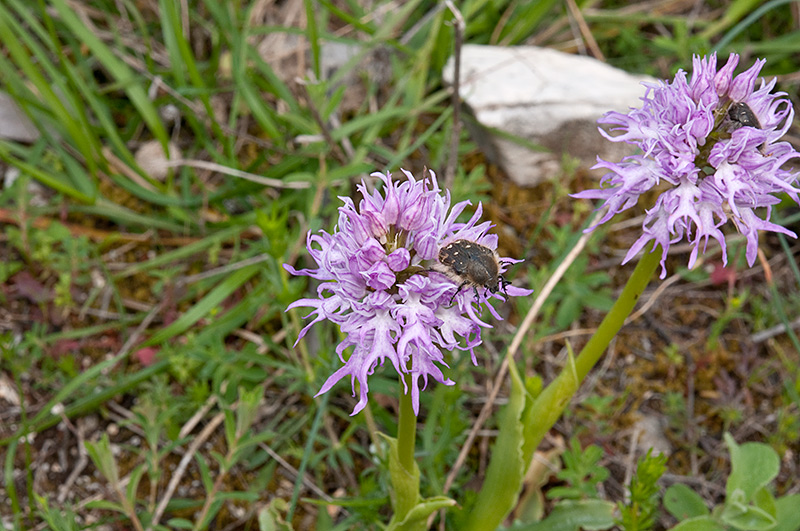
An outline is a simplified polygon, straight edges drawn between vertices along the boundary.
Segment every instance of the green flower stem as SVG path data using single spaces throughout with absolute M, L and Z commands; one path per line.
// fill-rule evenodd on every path
M 532 401 L 524 390 L 524 385 L 511 358 L 509 368 L 512 383 L 509 402 L 499 420 L 500 431 L 493 452 L 484 483 L 467 520 L 467 531 L 493 531 L 498 528 L 516 504 L 522 486 L 523 474 L 530 464 L 533 454 L 546 434 L 560 417 L 583 380 L 600 358 L 613 338 L 619 331 L 652 277 L 662 254 L 659 246 L 650 252 L 646 252 L 636 267 L 619 297 L 592 337 L 577 357 L 570 356 L 567 364 L 556 378 Z
M 392 500 L 393 516 L 387 528 L 392 531 L 423 531 L 425 520 L 408 521 L 411 514 L 420 501 L 419 487 L 420 483 L 420 472 L 414 458 L 416 431 L 416 415 L 414 414 L 411 396 L 411 374 L 403 375 L 405 386 L 401 386 L 400 391 L 398 430 L 396 439 L 386 438 L 389 445 L 389 467 L 392 489 L 391 496 Z M 403 392 L 405 388 L 409 392 Z
M 543 390 L 534 401 L 525 419 L 525 439 L 523 450 L 524 462 L 528 462 L 546 434 L 559 418 L 584 379 L 606 350 L 611 340 L 616 336 L 652 277 L 660 261 L 662 253 L 660 245 L 650 252 L 645 252 L 612 308 L 603 320 L 595 333 L 576 358 L 568 359 L 571 363 L 562 370 L 558 377 Z
M 413 409 L 411 394 L 411 374 L 405 374 L 403 378 L 404 388 L 409 391 L 405 394 L 401 388 L 398 423 L 398 433 L 396 439 L 384 436 L 389 448 L 388 460 L 391 484 L 392 505 L 394 512 L 393 517 L 385 529 L 389 531 L 426 531 L 427 527 L 427 520 L 434 512 L 456 505 L 455 501 L 441 495 L 424 499 L 420 498 L 420 471 L 414 457 L 417 419 Z
M 417 467 L 414 459 L 417 418 L 413 410 L 411 391 L 411 374 L 403 374 L 407 392 L 403 392 L 404 387 L 400 387 L 399 412 L 397 442 L 399 463 L 408 474 L 413 475 Z M 413 500 L 405 500 L 409 505 L 409 510 L 419 501 L 415 499 Z M 398 508 L 404 504 L 404 500 L 398 500 Z

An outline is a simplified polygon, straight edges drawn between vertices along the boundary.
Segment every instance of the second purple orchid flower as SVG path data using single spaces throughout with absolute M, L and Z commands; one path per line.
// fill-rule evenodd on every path
M 626 114 L 614 111 L 605 114 L 597 123 L 611 125 L 611 132 L 600 131 L 608 140 L 636 145 L 642 152 L 615 163 L 599 159 L 595 167 L 610 170 L 600 181 L 606 187 L 573 194 L 578 198 L 601 199 L 607 211 L 592 229 L 638 203 L 640 195 L 663 188 L 644 218 L 641 236 L 631 247 L 623 261 L 628 262 L 651 240 L 662 247 L 661 278 L 666 276 L 665 262 L 670 245 L 686 239 L 692 246 L 688 267 L 692 267 L 711 237 L 720 243 L 723 254 L 723 262 L 727 264 L 727 247 L 721 227 L 730 221 L 747 238 L 746 256 L 749 266 L 755 262 L 758 250 L 758 230 L 777 232 L 796 237 L 794 233 L 770 221 L 772 206 L 780 202 L 777 194 L 784 192 L 797 203 L 800 190 L 794 186 L 799 174 L 783 167 L 787 162 L 800 156 L 789 143 L 779 141 L 791 126 L 794 112 L 785 92 L 771 93 L 777 80 L 762 81 L 756 90 L 756 79 L 765 62 L 759 59 L 750 69 L 733 77 L 740 56 L 731 54 L 725 66 L 717 70 L 716 53 L 708 57 L 694 56 L 691 80 L 680 69 L 672 82 L 644 83 L 647 88 L 641 108 L 632 109 Z

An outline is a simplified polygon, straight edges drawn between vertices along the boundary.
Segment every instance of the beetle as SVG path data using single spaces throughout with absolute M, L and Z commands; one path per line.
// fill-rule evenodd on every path
M 458 239 L 444 246 L 439 250 L 438 256 L 439 262 L 434 269 L 446 275 L 459 284 L 458 288 L 451 298 L 450 305 L 458 293 L 466 286 L 471 286 L 475 291 L 476 298 L 478 298 L 477 288 L 482 287 L 493 293 L 500 291 L 508 298 L 508 294 L 506 290 L 507 281 L 500 273 L 501 261 L 496 251 L 470 240 L 464 239 Z
M 728 111 L 728 117 L 740 127 L 745 126 L 753 127 L 757 129 L 761 129 L 760 123 L 754 112 L 752 110 L 749 105 L 743 102 L 735 102 L 730 107 Z

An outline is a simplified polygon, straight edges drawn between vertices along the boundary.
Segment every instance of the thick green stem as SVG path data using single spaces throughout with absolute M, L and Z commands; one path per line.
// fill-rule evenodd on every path
M 661 258 L 661 249 L 657 246 L 654 251 L 645 253 L 629 279 L 618 299 L 593 336 L 576 358 L 570 356 L 567 364 L 556 378 L 532 401 L 526 396 L 522 382 L 517 374 L 513 359 L 509 359 L 512 382 L 509 403 L 499 421 L 500 431 L 487 472 L 485 482 L 479 493 L 465 527 L 470 531 L 494 531 L 503 521 L 516 504 L 522 484 L 524 473 L 531 461 L 533 454 L 546 434 L 561 416 L 583 380 L 600 358 L 622 326 L 649 282 Z
M 389 463 L 392 487 L 392 502 L 394 514 L 388 528 L 393 531 L 421 531 L 425 529 L 425 519 L 410 521 L 410 514 L 420 501 L 419 487 L 420 483 L 420 473 L 414 457 L 416 433 L 416 416 L 413 410 L 411 395 L 411 375 L 407 374 L 403 376 L 408 391 L 404 394 L 402 385 L 400 395 L 397 440 L 389 439 L 390 445 Z
M 572 363 L 564 367 L 558 377 L 550 383 L 534 401 L 526 418 L 525 441 L 523 449 L 524 459 L 528 462 L 545 435 L 559 418 L 584 379 L 606 350 L 610 342 L 617 334 L 632 311 L 658 266 L 662 253 L 660 247 L 656 247 L 652 252 L 646 252 L 642 257 L 617 300 L 592 337 Z
M 404 379 L 407 386 L 408 392 L 404 393 L 401 386 L 399 405 L 398 434 L 397 435 L 398 451 L 400 464 L 411 474 L 415 467 L 415 463 L 414 456 L 417 418 L 413 410 L 411 391 L 411 374 L 405 374 Z

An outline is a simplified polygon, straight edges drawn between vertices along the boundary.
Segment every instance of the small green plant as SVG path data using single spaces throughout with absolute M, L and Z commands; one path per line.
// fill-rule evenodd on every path
M 573 417 L 576 427 L 575 434 L 580 435 L 587 434 L 610 435 L 614 433 L 616 428 L 611 420 L 624 405 L 628 392 L 623 392 L 616 395 L 602 396 L 594 393 L 589 395 L 576 407 L 567 414 Z
M 587 271 L 590 264 L 588 254 L 583 254 L 576 259 L 567 271 L 559 284 L 554 288 L 549 300 L 558 306 L 555 312 L 555 323 L 558 329 L 565 329 L 581 315 L 587 307 L 605 312 L 610 309 L 614 301 L 610 290 L 607 286 L 610 282 L 610 277 L 605 270 L 592 272 Z M 561 227 L 548 227 L 549 237 L 547 247 L 552 256 L 558 256 L 562 254 L 564 249 L 571 248 L 570 241 L 575 237 L 573 228 L 568 225 Z M 534 281 L 534 285 L 542 285 Z
M 652 455 L 652 448 L 639 460 L 636 472 L 629 485 L 630 499 L 627 503 L 622 503 L 618 505 L 621 516 L 617 523 L 626 531 L 648 531 L 654 527 L 659 506 L 659 488 L 657 483 L 665 471 L 667 458 L 664 454 Z
M 665 493 L 664 504 L 668 512 L 680 521 L 671 531 L 719 530 L 764 531 L 797 531 L 800 527 L 800 512 L 796 509 L 800 501 L 800 493 L 777 498 L 769 488 L 779 471 L 780 461 L 776 452 L 766 444 L 752 442 L 738 445 L 730 434 L 726 433 L 724 437 L 730 451 L 731 461 L 731 473 L 727 480 L 725 501 L 709 511 L 702 497 L 684 484 L 672 485 Z
M 61 509 L 50 506 L 46 497 L 35 495 L 37 506 L 37 514 L 47 525 L 50 530 L 55 531 L 76 531 L 80 528 L 77 522 L 77 514 L 71 508 Z
M 581 529 L 594 530 L 610 529 L 614 524 L 613 513 L 615 506 L 612 502 L 598 498 L 597 485 L 609 477 L 609 470 L 598 463 L 603 456 L 603 450 L 594 444 L 582 449 L 576 436 L 570 440 L 570 445 L 562 455 L 563 468 L 555 476 L 568 484 L 549 489 L 546 494 L 547 498 L 556 502 L 547 517 L 538 521 L 518 521 L 510 529 L 516 531 L 550 531 L 554 530 L 577 531 Z
M 748 314 L 742 310 L 746 306 L 749 296 L 748 290 L 744 290 L 743 292 L 735 296 L 730 297 L 727 302 L 725 310 L 714 323 L 711 327 L 710 333 L 706 343 L 709 350 L 717 348 L 721 334 L 725 331 L 731 322 L 738 319 L 749 319 Z
M 43 270 L 43 275 L 47 289 L 43 287 L 32 295 L 41 305 L 51 299 L 58 308 L 68 308 L 74 305 L 71 289 L 75 286 L 86 286 L 91 283 L 89 270 L 93 264 L 94 247 L 86 236 L 73 236 L 67 227 L 57 222 L 53 222 L 45 229 L 32 228 L 23 231 L 15 227 L 6 228 L 7 238 L 17 250 L 34 268 Z M 0 276 L 10 276 L 12 270 L 0 271 Z
M 603 452 L 601 448 L 595 445 L 590 445 L 582 451 L 579 440 L 573 436 L 570 442 L 570 446 L 564 453 L 562 457 L 565 468 L 557 474 L 558 479 L 565 481 L 568 485 L 551 488 L 546 495 L 551 499 L 561 498 L 574 500 L 590 498 L 597 498 L 597 485 L 609 477 L 609 470 L 598 463 L 603 456 Z
M 112 443 L 106 433 L 96 442 L 85 442 L 86 450 L 95 465 L 108 482 L 118 500 L 95 502 L 94 507 L 124 514 L 129 518 L 134 529 L 141 530 L 148 526 L 156 527 L 165 510 L 170 497 L 164 498 L 165 493 L 156 491 L 159 477 L 163 472 L 163 460 L 179 443 L 171 444 L 162 449 L 159 443 L 161 426 L 168 424 L 168 417 L 175 412 L 171 409 L 162 407 L 146 397 L 137 407 L 131 424 L 138 424 L 144 429 L 147 448 L 141 450 L 143 463 L 131 470 L 127 487 L 122 480 L 119 465 L 112 449 Z M 224 492 L 224 484 L 234 467 L 247 461 L 256 446 L 273 435 L 270 431 L 256 432 L 250 428 L 257 419 L 259 407 L 264 394 L 264 387 L 258 386 L 251 389 L 239 388 L 238 401 L 226 406 L 218 422 L 223 422 L 226 447 L 225 453 L 214 451 L 210 453 L 215 465 L 211 464 L 199 453 L 194 455 L 206 496 L 193 521 L 176 517 L 169 520 L 168 525 L 187 529 L 208 529 L 227 500 L 238 500 L 250 504 L 257 500 L 260 483 L 254 482 L 251 490 L 234 493 Z M 138 497 L 140 480 L 146 475 L 150 478 L 150 495 L 146 503 Z

